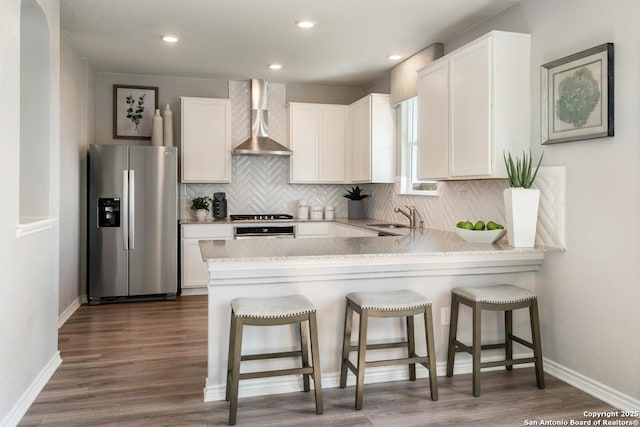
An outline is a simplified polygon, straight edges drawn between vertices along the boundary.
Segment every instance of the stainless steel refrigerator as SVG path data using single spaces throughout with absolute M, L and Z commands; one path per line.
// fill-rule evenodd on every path
M 176 147 L 107 145 L 90 145 L 88 176 L 88 251 L 87 294 L 90 305 L 109 302 L 154 299 L 175 299 L 178 280 L 177 254 L 178 232 L 177 171 L 177 151 Z

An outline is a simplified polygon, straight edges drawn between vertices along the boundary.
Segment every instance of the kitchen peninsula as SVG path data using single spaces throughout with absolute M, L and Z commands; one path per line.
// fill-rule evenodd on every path
M 545 253 L 556 249 L 543 247 L 524 249 L 511 248 L 504 243 L 490 245 L 465 242 L 452 232 L 437 230 L 401 229 L 402 235 L 378 237 L 348 237 L 293 239 L 205 240 L 199 242 L 203 260 L 208 263 L 209 278 L 208 289 L 208 369 L 204 397 L 205 401 L 224 400 L 229 332 L 230 300 L 239 297 L 261 297 L 303 294 L 317 306 L 323 388 L 337 387 L 339 382 L 341 339 L 345 308 L 344 297 L 348 292 L 402 289 L 412 289 L 429 297 L 433 302 L 438 374 L 444 375 L 450 290 L 457 286 L 480 286 L 501 283 L 508 283 L 534 290 L 534 272 L 540 268 Z M 274 328 L 246 328 L 243 343 L 244 352 L 286 351 L 295 348 L 297 341 L 295 330 L 290 325 Z M 243 381 L 239 396 L 274 394 L 302 390 L 301 377 L 278 377 Z M 397 319 L 376 319 L 370 326 L 370 338 L 379 342 L 404 335 L 404 325 Z M 406 366 L 368 369 L 366 382 L 381 382 L 408 378 Z M 494 312 L 483 316 L 483 334 L 487 340 L 499 340 L 503 323 Z M 257 366 L 275 369 L 291 367 L 293 360 L 253 361 L 245 367 L 248 371 Z M 528 318 L 525 314 L 514 312 L 514 329 L 527 331 Z M 456 360 L 456 373 L 470 372 L 470 359 L 462 356 Z M 460 329 L 459 338 L 470 341 L 470 330 Z M 416 322 L 416 334 L 424 339 L 423 326 Z M 418 378 L 427 376 L 427 370 L 418 365 Z M 417 349 L 424 353 L 424 342 L 418 340 Z M 471 325 L 470 319 L 465 319 L 460 325 Z M 461 319 L 471 314 L 462 310 Z M 354 376 L 349 376 L 349 385 L 355 382 Z M 517 346 L 515 353 L 527 350 Z

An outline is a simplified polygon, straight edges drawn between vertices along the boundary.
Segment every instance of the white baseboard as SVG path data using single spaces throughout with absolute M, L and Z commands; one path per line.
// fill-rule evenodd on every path
M 60 329 L 72 315 L 81 305 L 81 301 L 79 297 L 68 306 L 62 314 L 59 315 L 58 324 L 58 329 Z
M 636 411 L 640 410 L 640 400 L 634 398 L 618 391 L 606 385 L 585 376 L 564 366 L 550 360 L 544 358 L 544 369 L 546 373 L 611 405 L 619 409 L 629 411 Z
M 36 399 L 41 391 L 50 379 L 62 362 L 59 351 L 55 353 L 55 354 L 32 382 L 9 412 L 5 419 L 0 422 L 0 427 L 12 427 L 17 425 Z
M 181 295 L 185 296 L 194 295 L 207 295 L 208 293 L 208 289 L 205 285 L 205 287 L 181 288 Z

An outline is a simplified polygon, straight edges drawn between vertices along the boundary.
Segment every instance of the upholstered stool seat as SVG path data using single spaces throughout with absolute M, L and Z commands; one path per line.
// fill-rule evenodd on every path
M 298 374 L 302 374 L 304 391 L 308 392 L 310 388 L 309 378 L 313 379 L 314 384 L 316 413 L 323 414 L 323 405 L 316 312 L 315 306 L 306 298 L 300 295 L 289 295 L 289 296 L 269 298 L 238 298 L 231 301 L 231 321 L 226 392 L 226 400 L 230 402 L 229 425 L 236 424 L 239 381 L 245 379 Z M 271 326 L 298 323 L 300 335 L 300 350 L 284 352 L 242 355 L 241 351 L 244 325 L 259 326 Z M 301 357 L 302 367 L 296 368 L 244 373 L 240 373 L 241 361 L 270 359 L 284 357 Z M 311 365 L 309 365 L 309 335 L 311 350 Z M 303 327 L 304 322 L 308 323 L 308 328 Z
M 346 297 L 346 308 L 340 383 L 341 389 L 346 387 L 348 368 L 356 375 L 356 394 L 355 409 L 362 409 L 363 399 L 365 368 L 370 367 L 404 364 L 409 365 L 409 377 L 411 381 L 416 381 L 416 373 L 415 364 L 420 363 L 429 370 L 431 400 L 438 400 L 432 313 L 432 303 L 428 298 L 416 292 L 409 290 L 400 290 L 388 292 L 357 292 L 349 293 Z M 407 340 L 378 344 L 367 344 L 368 317 L 406 317 Z M 417 356 L 415 349 L 414 316 L 420 314 L 424 315 L 427 356 Z M 366 361 L 366 351 L 392 348 L 407 347 L 407 357 L 387 360 Z M 357 346 L 351 346 L 351 337 L 353 317 L 354 312 L 359 314 L 360 320 Z M 348 357 L 351 351 L 357 351 L 357 364 L 353 364 Z
M 514 364 L 534 363 L 535 367 L 537 386 L 542 389 L 545 387 L 543 369 L 537 297 L 532 291 L 504 283 L 503 285 L 473 288 L 467 287 L 454 288 L 451 292 L 451 314 L 447 363 L 447 377 L 453 376 L 453 369 L 455 358 L 455 353 L 462 351 L 472 354 L 473 376 L 473 396 L 480 396 L 480 369 L 489 367 L 505 366 L 507 370 L 511 370 Z M 481 316 L 482 310 L 504 311 L 505 324 L 504 343 L 481 345 Z M 460 303 L 471 307 L 473 320 L 472 346 L 468 346 L 457 340 L 457 326 Z M 527 341 L 513 334 L 512 327 L 513 322 L 512 311 L 520 308 L 528 308 L 529 312 L 532 341 Z M 481 350 L 505 348 L 505 361 L 481 362 Z M 533 350 L 533 357 L 513 359 L 513 345 L 514 341 Z

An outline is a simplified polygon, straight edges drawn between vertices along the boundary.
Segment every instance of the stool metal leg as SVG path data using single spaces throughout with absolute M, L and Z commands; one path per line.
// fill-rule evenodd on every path
M 241 353 L 243 334 L 243 320 L 236 318 L 232 332 L 234 335 L 234 342 L 231 380 L 230 395 L 230 404 L 229 425 L 235 425 L 236 423 L 238 400 L 238 395 L 240 372 Z
M 513 310 L 505 310 L 504 314 L 505 322 L 505 360 L 513 360 L 513 338 L 512 340 L 513 332 Z M 513 365 L 507 363 L 506 370 L 510 371 L 513 369 Z
M 457 328 L 459 305 L 458 297 L 453 293 L 451 298 L 450 317 L 449 340 L 448 344 L 447 359 L 446 377 L 453 377 L 455 356 L 456 350 Z
M 346 305 L 345 316 L 345 321 L 343 341 L 342 358 L 340 380 L 340 388 L 345 388 L 347 381 L 347 360 L 349 359 L 352 327 L 353 317 L 353 311 L 347 301 Z
M 321 367 L 319 353 L 319 344 L 317 323 L 316 316 L 316 312 L 309 313 L 309 319 L 308 323 L 311 337 L 311 353 L 313 368 L 313 377 L 315 398 L 316 412 L 319 415 L 323 413 L 323 399 L 322 392 L 321 371 Z
M 480 396 L 480 380 L 481 346 L 481 321 L 482 305 L 474 301 L 472 308 L 473 314 L 473 320 L 472 359 L 472 368 L 473 372 L 472 376 L 473 390 L 473 394 L 476 398 Z
M 368 310 L 363 309 L 360 314 L 360 320 L 358 340 L 358 352 L 357 371 L 356 394 L 356 398 L 355 409 L 358 410 L 362 409 L 363 403 L 364 382 L 366 358 L 367 337 L 368 317 Z
M 529 308 L 530 316 L 531 329 L 533 349 L 534 350 L 535 366 L 537 387 L 541 389 L 545 389 L 541 343 L 537 299 L 533 299 Z
M 416 357 L 415 348 L 415 342 L 414 315 L 406 316 L 407 333 L 408 351 L 408 357 Z M 414 362 L 409 365 L 409 378 L 412 382 L 416 380 L 416 366 Z
M 436 366 L 436 358 L 434 336 L 433 325 L 432 306 L 426 306 L 424 315 L 425 325 L 425 329 L 429 367 L 430 394 L 433 401 L 438 401 L 438 390 Z
M 302 363 L 302 367 L 309 367 L 308 350 L 308 341 L 309 343 L 308 335 L 308 331 L 307 327 L 303 326 L 303 322 L 298 322 L 300 337 L 301 355 Z M 303 388 L 305 392 L 310 391 L 310 374 L 303 374 Z

